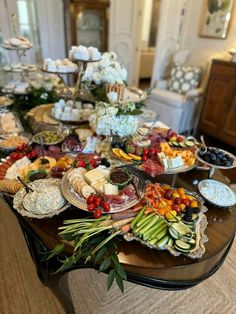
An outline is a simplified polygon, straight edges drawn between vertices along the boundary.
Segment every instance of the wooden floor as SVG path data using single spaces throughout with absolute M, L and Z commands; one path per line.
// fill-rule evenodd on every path
M 161 291 L 144 287 L 129 283 L 125 283 L 125 292 L 123 296 L 115 285 L 108 293 L 106 290 L 106 275 L 102 274 L 98 274 L 92 270 L 81 270 L 70 273 L 69 278 L 69 285 L 72 296 L 76 314 L 157 314 L 196 314 L 232 314 L 236 313 L 236 243 L 234 243 L 230 253 L 221 269 L 209 279 L 191 289 L 182 291 L 175 292 Z M 58 314 L 65 313 L 60 304 L 49 290 L 41 284 L 37 277 L 33 263 L 26 247 L 24 239 L 17 221 L 13 214 L 0 197 L 0 313 L 7 314 Z

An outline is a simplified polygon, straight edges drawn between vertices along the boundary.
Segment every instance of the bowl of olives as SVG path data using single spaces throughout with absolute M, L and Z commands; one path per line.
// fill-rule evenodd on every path
M 204 149 L 199 148 L 196 152 L 195 154 L 197 159 L 201 162 L 207 164 L 212 167 L 222 169 L 228 169 L 236 167 L 236 157 L 232 154 L 222 149 L 217 148 L 213 147 L 206 147 L 208 148 Z
M 61 133 L 59 134 L 55 131 L 43 131 L 33 136 L 33 141 L 37 143 L 38 144 L 49 145 L 53 145 L 58 144 L 64 140 L 65 136 L 65 135 Z

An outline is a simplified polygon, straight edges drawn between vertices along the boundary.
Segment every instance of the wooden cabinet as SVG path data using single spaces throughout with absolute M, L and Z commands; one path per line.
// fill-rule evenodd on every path
M 224 142 L 236 147 L 236 63 L 228 62 L 220 60 L 213 60 L 206 95 L 200 121 L 199 129 L 206 134 L 208 134 Z

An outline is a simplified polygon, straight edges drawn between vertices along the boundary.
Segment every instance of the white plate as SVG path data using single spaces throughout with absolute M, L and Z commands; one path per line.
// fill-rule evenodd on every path
M 209 202 L 219 207 L 230 207 L 235 205 L 236 203 L 236 196 L 233 190 L 225 184 L 221 182 L 215 180 L 209 179 L 205 179 L 207 180 L 203 180 L 198 184 L 198 188 L 201 195 Z

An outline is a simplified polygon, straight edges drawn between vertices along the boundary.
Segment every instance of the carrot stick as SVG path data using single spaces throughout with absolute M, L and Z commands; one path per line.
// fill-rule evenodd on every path
M 144 213 L 146 215 L 153 212 L 153 211 L 152 207 L 147 207 Z
M 133 213 L 134 212 L 135 212 L 139 211 L 142 207 L 142 205 L 140 204 L 137 205 L 132 208 Z
M 131 224 L 125 224 L 127 225 L 123 225 L 121 228 L 121 231 L 124 233 L 126 233 L 130 230 L 131 226 Z

